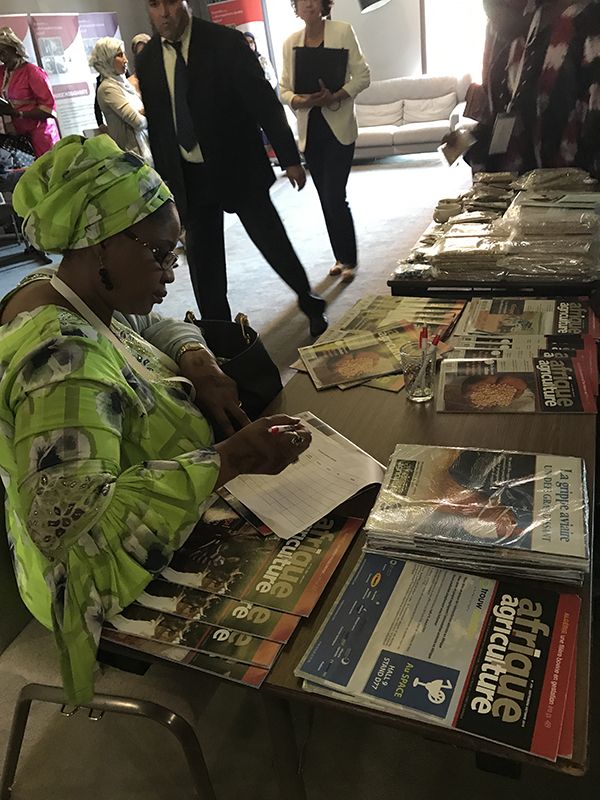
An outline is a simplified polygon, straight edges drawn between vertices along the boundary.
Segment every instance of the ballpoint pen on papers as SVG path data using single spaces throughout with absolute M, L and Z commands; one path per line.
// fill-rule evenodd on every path
M 293 425 L 277 425 L 269 427 L 267 431 L 270 434 L 278 434 L 288 432 L 296 432 L 298 427 L 302 423 L 299 422 Z

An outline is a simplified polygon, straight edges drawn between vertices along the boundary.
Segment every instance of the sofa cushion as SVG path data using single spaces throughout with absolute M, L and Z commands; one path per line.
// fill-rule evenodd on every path
M 395 129 L 393 136 L 393 145 L 406 145 L 432 143 L 440 143 L 442 138 L 445 134 L 450 132 L 450 126 L 448 120 L 440 120 L 431 122 L 409 123 Z
M 356 116 L 359 127 L 367 127 L 381 125 L 391 125 L 402 124 L 404 100 L 398 100 L 390 103 L 366 105 L 360 104 L 356 104 Z
M 435 98 L 453 92 L 457 93 L 458 101 L 464 100 L 466 89 L 471 82 L 471 77 L 467 75 L 459 77 L 451 76 L 419 75 L 415 76 L 372 81 L 369 87 L 360 93 L 357 100 L 360 104 L 367 105 L 388 103 L 403 99 L 412 99 Z
M 417 123 L 448 119 L 457 104 L 457 96 L 455 92 L 451 92 L 434 98 L 414 99 L 405 99 L 404 121 L 407 123 Z
M 374 147 L 387 146 L 392 148 L 393 144 L 393 137 L 395 132 L 401 129 L 399 126 L 391 125 L 380 125 L 370 127 L 360 128 L 356 142 L 356 147 Z

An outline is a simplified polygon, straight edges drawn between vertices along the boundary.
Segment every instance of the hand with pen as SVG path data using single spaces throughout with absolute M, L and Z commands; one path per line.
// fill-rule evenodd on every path
M 281 414 L 262 418 L 248 425 L 224 441 L 215 446 L 222 461 L 216 488 L 223 485 L 239 475 L 246 474 L 277 474 L 296 461 L 301 454 L 308 448 L 311 442 L 311 432 L 296 418 Z

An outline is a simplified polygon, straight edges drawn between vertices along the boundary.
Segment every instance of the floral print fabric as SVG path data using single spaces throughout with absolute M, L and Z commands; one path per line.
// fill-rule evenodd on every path
M 93 671 L 102 622 L 133 602 L 153 576 L 164 568 L 195 526 L 214 487 L 220 466 L 208 423 L 179 387 L 160 382 L 171 374 L 159 363 L 146 364 L 158 377 L 151 385 L 134 373 L 111 343 L 75 314 L 51 305 L 21 314 L 0 330 L 0 471 L 7 495 L 7 524 L 18 584 L 25 603 L 38 620 L 54 630 L 65 688 L 72 702 L 88 700 L 93 691 Z M 128 329 L 127 345 L 144 356 L 143 339 Z

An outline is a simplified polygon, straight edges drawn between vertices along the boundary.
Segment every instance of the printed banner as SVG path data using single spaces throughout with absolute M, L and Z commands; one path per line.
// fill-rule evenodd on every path
M 83 130 L 96 127 L 94 112 L 94 82 L 89 67 L 79 22 L 79 16 L 75 14 L 37 14 L 31 16 L 31 27 L 34 41 L 42 67 L 48 74 L 57 104 L 57 114 L 62 136 L 73 134 L 80 134 Z
M 94 12 L 92 13 L 84 13 L 79 15 L 79 27 L 86 56 L 89 59 L 94 46 L 98 39 L 109 36 L 114 38 L 121 39 L 121 35 L 117 15 L 116 13 L 108 12 Z
M 269 51 L 265 22 L 261 0 L 212 0 L 207 0 L 209 12 L 212 22 L 229 27 L 233 27 L 242 32 L 251 32 L 255 38 L 257 52 L 266 60 L 266 64 L 261 60 L 267 78 L 274 86 L 276 82 L 275 71 L 268 61 Z

